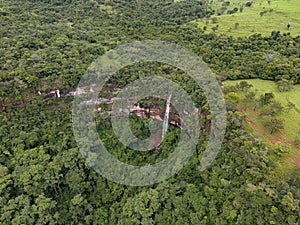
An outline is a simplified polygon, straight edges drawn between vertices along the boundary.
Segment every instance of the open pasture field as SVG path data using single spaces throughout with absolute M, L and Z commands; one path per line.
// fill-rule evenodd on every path
M 300 150 L 295 143 L 296 138 L 300 136 L 300 85 L 296 85 L 293 89 L 287 92 L 279 92 L 276 86 L 276 82 L 257 79 L 251 80 L 244 80 L 248 83 L 252 85 L 251 91 L 256 92 L 256 98 L 265 93 L 272 92 L 275 98 L 274 100 L 281 103 L 283 107 L 287 106 L 288 102 L 292 102 L 295 106 L 292 110 L 284 110 L 282 114 L 277 117 L 283 121 L 284 127 L 281 131 L 271 134 L 267 128 L 263 124 L 260 118 L 259 113 L 251 108 L 246 108 L 241 104 L 239 104 L 239 109 L 246 117 L 247 122 L 250 129 L 254 131 L 256 135 L 261 136 L 264 140 L 273 145 L 278 142 L 286 143 L 292 147 L 293 151 L 288 155 L 288 160 L 284 160 L 280 163 L 278 168 L 278 172 L 285 174 L 288 168 L 292 168 L 290 162 L 299 166 L 300 166 Z M 235 85 L 241 82 L 243 80 L 238 80 L 234 81 L 226 81 L 225 85 Z M 245 96 L 239 96 L 241 99 Z
M 285 110 L 279 117 L 284 121 L 284 128 L 281 132 L 283 138 L 290 140 L 294 140 L 299 135 L 300 129 L 300 85 L 295 85 L 291 91 L 285 92 L 279 92 L 275 84 L 276 82 L 257 79 L 251 80 L 246 80 L 248 83 L 253 85 L 252 90 L 256 92 L 256 96 L 258 97 L 263 94 L 268 92 L 272 92 L 275 96 L 275 100 L 281 103 L 285 108 L 289 101 L 296 105 L 292 110 L 288 111 Z M 251 120 L 255 122 L 259 122 L 255 116 L 256 114 L 251 110 L 247 110 L 247 116 L 249 116 Z M 242 81 L 240 80 L 236 81 L 226 81 L 226 85 L 234 85 Z M 266 134 L 269 135 L 268 132 L 265 131 Z
M 218 34 L 224 34 L 236 37 L 243 36 L 247 36 L 259 33 L 265 36 L 270 35 L 272 31 L 279 31 L 282 33 L 289 33 L 294 36 L 300 35 L 300 0 L 251 0 L 225 0 L 221 1 L 217 0 L 212 0 L 208 2 L 215 11 L 215 14 L 210 18 L 206 18 L 192 22 L 197 22 L 200 28 L 204 29 L 208 33 L 214 32 Z M 291 26 L 288 28 L 288 23 Z M 252 6 L 249 6 L 250 2 Z

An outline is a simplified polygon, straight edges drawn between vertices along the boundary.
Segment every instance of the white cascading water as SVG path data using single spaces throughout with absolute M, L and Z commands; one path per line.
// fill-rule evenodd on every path
M 168 129 L 169 121 L 169 114 L 170 110 L 171 96 L 173 95 L 169 95 L 168 100 L 167 98 L 166 109 L 164 117 L 163 126 L 162 137 L 162 141 L 164 137 L 164 136 L 166 133 Z

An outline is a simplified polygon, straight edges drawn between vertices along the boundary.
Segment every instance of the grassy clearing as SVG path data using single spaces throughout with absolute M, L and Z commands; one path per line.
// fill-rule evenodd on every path
M 274 81 L 268 81 L 257 79 L 252 80 L 246 80 L 248 83 L 253 85 L 252 90 L 256 92 L 256 97 L 258 97 L 262 94 L 269 92 L 273 93 L 276 101 L 280 102 L 285 107 L 289 101 L 295 104 L 296 107 L 290 111 L 285 111 L 278 117 L 284 121 L 284 128 L 282 131 L 272 134 L 266 129 L 259 118 L 259 113 L 250 108 L 243 108 L 240 104 L 240 109 L 242 113 L 246 115 L 246 119 L 248 123 L 248 127 L 252 130 L 259 136 L 272 145 L 278 142 L 289 144 L 292 148 L 292 152 L 287 156 L 288 161 L 284 158 L 278 159 L 280 163 L 278 165 L 277 172 L 284 174 L 294 167 L 292 166 L 296 165 L 300 166 L 300 150 L 294 144 L 295 138 L 300 136 L 300 85 L 296 85 L 293 89 L 287 92 L 279 92 Z M 225 85 L 235 85 L 243 80 L 239 80 L 237 81 L 226 81 Z M 293 164 L 289 163 L 293 161 Z M 241 98 L 244 96 L 240 96 Z
M 290 32 L 294 36 L 300 35 L 300 15 L 299 11 L 300 7 L 300 0 L 272 0 L 269 5 L 267 0 L 254 0 L 251 7 L 246 7 L 245 3 L 251 0 L 225 0 L 221 2 L 214 0 L 211 6 L 216 12 L 211 18 L 194 21 L 197 22 L 200 28 L 206 27 L 206 32 L 209 33 L 213 32 L 214 27 L 217 27 L 216 34 L 222 34 L 231 35 L 235 37 L 253 35 L 251 34 L 259 33 L 265 36 L 270 35 L 272 31 L 279 31 L 282 33 Z M 217 12 L 222 8 L 222 3 L 225 1 L 230 1 L 230 5 L 225 7 L 228 9 L 222 15 L 218 16 Z M 233 10 L 231 9 L 238 8 L 237 12 L 233 14 L 227 14 L 228 10 Z M 286 27 L 289 22 L 291 25 L 289 29 Z M 241 7 L 243 7 L 243 11 L 239 12 Z M 265 12 L 261 17 L 260 13 L 265 11 Z
M 300 127 L 300 85 L 296 85 L 293 89 L 287 92 L 279 92 L 275 84 L 276 83 L 272 81 L 268 81 L 257 79 L 251 80 L 246 80 L 248 83 L 253 85 L 252 91 L 254 89 L 257 93 L 257 97 L 267 92 L 272 92 L 275 96 L 275 100 L 279 102 L 284 106 L 288 105 L 288 100 L 296 105 L 296 107 L 290 111 L 285 111 L 278 117 L 284 121 L 284 127 L 285 127 L 282 131 L 282 136 L 288 140 L 293 140 L 299 135 Z M 253 121 L 257 121 L 257 113 L 251 110 L 247 110 L 247 112 Z M 241 80 L 237 81 L 226 81 L 226 85 L 234 85 L 240 82 Z M 266 130 L 265 133 L 269 133 Z

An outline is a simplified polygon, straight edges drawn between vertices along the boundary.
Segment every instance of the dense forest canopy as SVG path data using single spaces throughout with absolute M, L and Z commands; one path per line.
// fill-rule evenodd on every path
M 186 166 L 177 174 L 164 182 L 146 187 L 134 187 L 117 184 L 99 175 L 85 163 L 78 150 L 72 130 L 72 96 L 67 94 L 74 91 L 81 77 L 92 62 L 99 56 L 121 44 L 139 40 L 163 40 L 179 44 L 200 56 L 215 73 L 219 81 L 255 78 L 277 81 L 287 81 L 292 85 L 300 83 L 300 38 L 274 30 L 268 37 L 257 34 L 237 39 L 227 35 L 204 34 L 202 30 L 190 21 L 212 15 L 213 11 L 205 1 L 137 0 L 52 0 L 25 0 L 0 1 L 0 122 L 0 224 L 179 224 L 299 224 L 300 179 L 299 168 L 291 168 L 287 173 L 279 174 L 275 172 L 282 155 L 274 157 L 272 147 L 247 130 L 245 119 L 232 98 L 227 97 L 228 120 L 225 138 L 222 148 L 213 164 L 206 171 L 200 171 L 198 167 L 209 135 L 209 129 L 203 131 L 195 153 Z M 206 98 L 199 88 L 180 70 L 164 64 L 144 62 L 122 69 L 110 80 L 111 86 L 107 86 L 108 90 L 113 91 L 136 79 L 156 74 L 170 79 L 178 83 L 190 94 L 204 114 L 200 120 L 201 126 L 209 128 L 210 116 Z M 153 163 L 166 158 L 170 153 L 180 131 L 178 127 L 171 125 L 159 152 L 155 150 L 145 153 L 133 151 L 121 145 L 115 137 L 109 119 L 97 118 L 97 130 L 112 154 L 121 160 L 132 164 Z M 132 114 L 131 126 L 137 136 L 144 137 L 148 135 L 148 120 L 143 120 Z M 61 98 L 49 93 L 54 90 L 60 90 Z M 106 98 L 113 95 L 108 92 Z M 104 104 L 102 108 L 110 108 Z

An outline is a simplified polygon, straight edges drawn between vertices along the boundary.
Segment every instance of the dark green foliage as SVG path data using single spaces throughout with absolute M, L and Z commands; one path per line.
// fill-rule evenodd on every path
M 272 102 L 274 98 L 274 94 L 272 93 L 266 93 L 262 95 L 261 95 L 259 100 L 261 105 L 264 106 L 268 105 Z
M 274 32 L 268 38 L 259 35 L 235 39 L 225 36 L 206 35 L 189 21 L 211 15 L 211 10 L 201 1 L 180 1 L 175 3 L 171 0 L 157 1 L 114 0 L 110 1 L 98 0 L 84 1 L 42 0 L 12 1 L 1 2 L 0 17 L 0 157 L 0 224 L 179 224 L 283 224 L 299 224 L 299 175 L 297 171 L 279 181 L 273 173 L 276 163 L 267 155 L 267 146 L 245 131 L 244 116 L 237 111 L 234 102 L 238 101 L 233 93 L 228 100 L 228 124 L 224 142 L 218 157 L 208 169 L 202 172 L 197 169 L 209 137 L 210 119 L 209 108 L 205 96 L 198 86 L 181 71 L 166 65 L 145 62 L 120 70 L 111 80 L 107 90 L 123 87 L 130 82 L 142 77 L 158 75 L 168 78 L 182 86 L 190 95 L 203 114 L 200 119 L 201 133 L 195 154 L 182 170 L 165 182 L 147 187 L 129 187 L 114 183 L 97 174 L 81 157 L 73 136 L 71 107 L 72 98 L 66 94 L 75 88 L 80 78 L 90 64 L 100 55 L 120 44 L 137 40 L 155 39 L 178 43 L 199 55 L 209 64 L 220 80 L 246 78 L 260 78 L 279 81 L 283 78 L 294 84 L 299 83 L 300 71 L 299 65 L 300 39 Z M 124 147 L 115 137 L 109 119 L 99 121 L 97 125 L 99 134 L 111 153 L 120 160 L 135 165 L 158 162 L 171 154 L 181 132 L 179 128 L 171 125 L 159 151 L 139 152 Z M 148 121 L 132 116 L 130 122 L 135 134 L 142 139 L 149 136 Z M 249 86 L 246 82 L 224 91 L 231 94 L 238 90 L 247 92 L 249 99 L 254 100 L 256 95 L 248 91 Z M 272 105 L 272 96 L 267 94 L 261 97 L 262 105 Z M 63 93 L 61 98 L 50 97 L 49 92 L 58 89 Z M 273 132 L 281 127 L 278 121 L 271 121 L 270 128 Z M 279 58 L 265 57 L 271 51 L 277 52 Z M 109 105 L 100 105 L 104 109 L 109 109 Z M 148 104 L 148 100 L 143 99 L 141 103 Z
M 283 79 L 282 80 L 277 82 L 276 84 L 279 91 L 281 92 L 285 92 L 291 90 L 293 87 L 290 81 Z

